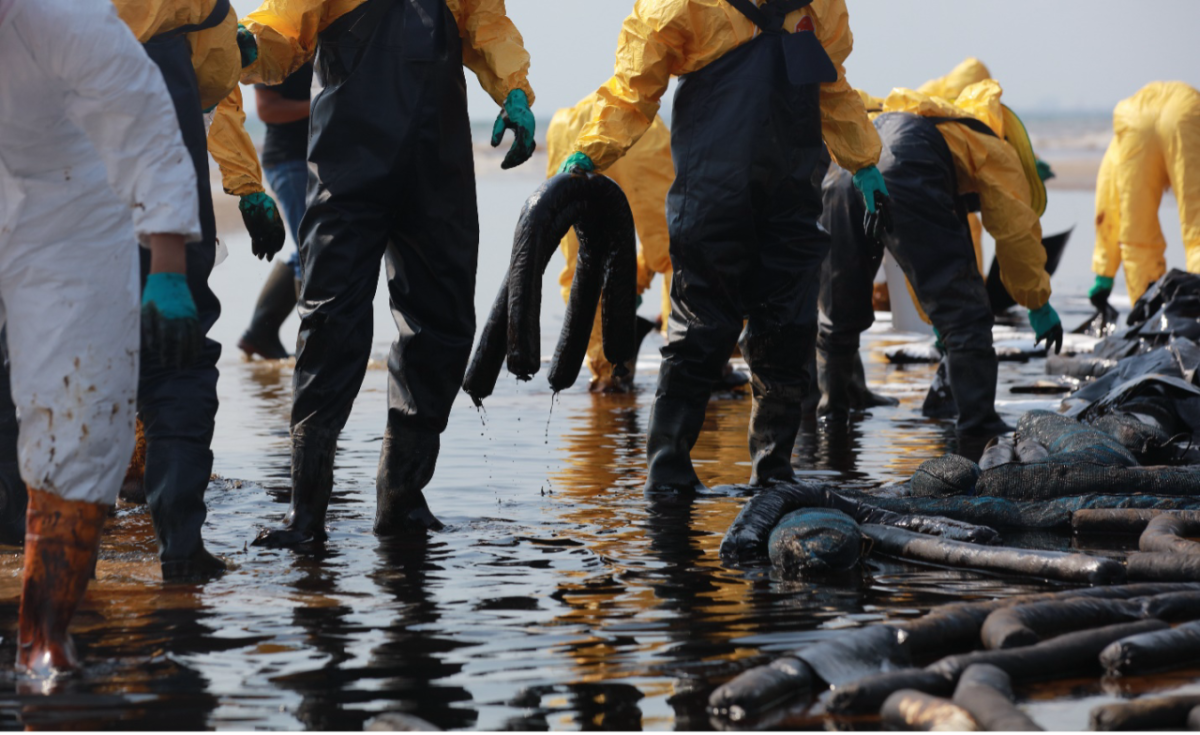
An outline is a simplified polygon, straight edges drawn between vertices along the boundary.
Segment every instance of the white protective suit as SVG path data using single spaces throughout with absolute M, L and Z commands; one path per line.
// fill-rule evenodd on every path
M 0 0 L 0 233 L 0 323 L 6 323 L 11 366 L 11 388 L 20 419 L 18 458 L 22 477 L 29 486 L 72 500 L 111 504 L 115 499 L 133 447 L 139 343 L 139 287 L 136 242 L 153 233 L 176 233 L 196 241 L 200 233 L 195 176 L 162 76 L 109 3 L 96 0 Z

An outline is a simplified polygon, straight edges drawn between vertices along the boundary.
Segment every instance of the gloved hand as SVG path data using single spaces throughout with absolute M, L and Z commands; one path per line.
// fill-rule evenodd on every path
M 1095 308 L 1100 312 L 1105 312 L 1109 306 L 1108 302 L 1112 292 L 1114 284 L 1114 278 L 1097 275 L 1094 284 L 1089 291 L 1089 299 Z
M 1031 325 L 1036 335 L 1035 346 L 1045 340 L 1048 354 L 1052 349 L 1056 355 L 1061 352 L 1064 336 L 1064 331 L 1058 314 L 1048 302 L 1043 307 L 1028 312 Z
M 242 68 L 247 67 L 255 62 L 258 57 L 258 47 L 256 37 L 243 25 L 239 23 L 237 27 L 236 40 L 241 56 L 241 64 Z
M 505 129 L 510 128 L 514 130 L 515 140 L 501 165 L 502 169 L 510 169 L 523 163 L 531 157 L 537 146 L 534 137 L 536 124 L 524 90 L 514 89 L 507 96 L 493 127 L 491 142 L 492 147 L 498 147 L 502 141 Z
M 863 196 L 867 211 L 864 221 L 864 228 L 869 239 L 879 242 L 883 232 L 893 232 L 893 225 L 890 212 L 890 201 L 885 181 L 876 166 L 872 165 L 857 171 L 853 177 L 853 183 Z
M 1042 182 L 1055 178 L 1056 175 L 1049 164 L 1041 159 L 1036 159 L 1036 167 L 1037 173 Z
M 945 355 L 946 351 L 944 344 L 941 337 L 940 333 L 936 327 L 931 325 L 935 338 L 935 347 L 941 354 Z
M 589 173 L 595 171 L 595 166 L 592 160 L 587 155 L 580 152 L 574 152 L 559 166 L 558 173 L 560 174 L 564 173 L 577 174 Z
M 203 341 L 198 320 L 198 313 L 184 274 L 178 273 L 159 272 L 149 274 L 143 293 L 141 312 L 142 338 L 141 350 L 145 354 L 154 354 L 161 366 L 177 369 L 187 367 L 195 361 L 199 355 Z
M 286 233 L 282 219 L 274 200 L 264 192 L 257 192 L 240 197 L 239 208 L 246 228 L 251 237 L 252 253 L 260 259 L 272 260 L 274 255 L 281 250 L 286 240 Z

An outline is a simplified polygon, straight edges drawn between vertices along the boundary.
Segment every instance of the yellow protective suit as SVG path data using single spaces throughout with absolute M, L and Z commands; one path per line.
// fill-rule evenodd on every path
M 1028 166 L 1016 148 L 1029 145 L 1018 120 L 1001 104 L 1002 88 L 992 79 L 965 87 L 954 104 L 910 89 L 894 89 L 884 103 L 884 112 L 906 112 L 928 117 L 974 117 L 986 123 L 999 137 L 982 134 L 963 125 L 945 124 L 938 126 L 954 160 L 960 194 L 977 193 L 981 203 L 982 224 L 996 240 L 996 256 L 1000 265 L 1002 282 L 1017 303 L 1033 311 L 1048 303 L 1051 291 L 1049 275 L 1045 271 L 1046 254 L 1041 242 L 1040 212 L 1036 210 L 1031 179 L 1039 181 L 1031 153 Z M 1016 147 L 1005 140 L 1006 132 L 1013 137 Z
M 279 84 L 315 55 L 318 33 L 338 18 L 363 4 L 364 0 L 264 0 L 261 6 L 242 21 L 257 38 L 259 58 L 243 71 L 243 83 Z M 446 0 L 446 5 L 456 20 L 462 42 L 463 64 L 475 73 L 483 89 L 500 105 L 514 88 L 524 90 L 531 106 L 535 98 L 527 79 L 530 60 L 521 35 L 507 15 L 504 0 Z
M 670 310 L 669 277 L 672 268 L 669 253 L 669 238 L 666 219 L 666 196 L 675 176 L 671 153 L 669 128 L 657 116 L 644 136 L 631 148 L 626 156 L 611 166 L 605 173 L 617 183 L 626 194 L 633 214 L 639 242 L 637 287 L 639 295 L 648 289 L 655 274 L 664 274 L 663 303 L 663 325 Z M 548 155 L 547 176 L 553 176 L 561 164 L 574 150 L 575 140 L 585 124 L 591 120 L 599 95 L 593 93 L 572 107 L 558 110 L 551 121 L 546 133 Z M 603 357 L 599 309 L 587 351 L 587 363 L 591 371 L 593 383 L 611 381 L 613 366 Z M 560 244 L 566 262 L 559 279 L 564 301 L 568 298 L 575 272 L 578 240 L 572 229 Z
M 1093 264 L 1095 274 L 1112 278 L 1123 260 L 1129 297 L 1135 300 L 1166 271 L 1165 241 L 1157 215 L 1165 189 L 1173 188 L 1178 204 L 1188 272 L 1200 273 L 1200 91 L 1180 82 L 1154 82 L 1118 104 L 1114 112 L 1114 138 L 1105 156 L 1097 186 L 1097 241 Z
M 992 78 L 990 71 L 984 63 L 973 57 L 968 57 L 945 76 L 928 81 L 917 88 L 918 92 L 933 97 L 939 97 L 953 103 L 965 88 L 969 86 Z
M 244 127 L 245 116 L 237 83 L 241 72 L 241 56 L 236 41 L 237 15 L 232 9 L 219 26 L 186 35 L 192 54 L 192 64 L 196 73 L 203 110 L 216 106 L 208 137 L 209 150 L 222 173 L 224 191 L 229 194 L 239 196 L 263 191 L 262 174 L 256 150 Z M 140 42 L 146 42 L 155 36 L 181 26 L 202 22 L 212 11 L 218 0 L 112 0 L 122 20 L 128 25 Z
M 587 155 L 600 172 L 608 168 L 641 138 L 652 124 L 671 77 L 697 71 L 756 36 L 759 29 L 725 0 L 637 0 L 619 35 L 614 76 L 598 90 L 599 100 L 593 117 L 576 141 L 575 149 Z M 845 0 L 815 0 L 810 5 L 787 15 L 784 27 L 792 32 L 805 16 L 811 19 L 817 36 L 839 72 L 837 82 L 821 85 L 820 108 L 824 137 L 832 156 L 842 167 L 853 172 L 878 162 L 881 146 L 877 132 L 867 118 L 863 101 L 845 79 L 843 64 L 854 46 Z

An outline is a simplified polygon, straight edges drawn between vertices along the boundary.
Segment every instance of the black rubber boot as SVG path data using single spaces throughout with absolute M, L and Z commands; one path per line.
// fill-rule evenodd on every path
M 18 438 L 19 426 L 16 415 L 16 410 L 11 398 L 11 389 L 9 377 L 6 329 L 0 332 L 0 543 L 21 547 L 25 543 L 28 497 L 26 484 L 20 476 L 18 458 Z
M 294 548 L 322 542 L 327 539 L 325 521 L 333 485 L 334 461 L 339 431 L 325 428 L 293 427 L 292 432 L 292 488 L 290 506 L 281 529 L 265 530 L 254 540 L 253 545 L 271 548 Z
M 956 418 L 959 412 L 951 388 L 949 379 L 948 360 L 944 355 L 939 364 L 923 404 L 922 415 L 929 418 L 948 419 Z
M 830 354 L 818 348 L 817 353 L 817 378 L 821 396 L 817 409 L 818 415 L 832 421 L 845 421 L 851 414 L 877 407 L 895 407 L 899 400 L 872 392 L 866 383 L 864 366 L 859 351 L 849 355 Z
M 165 582 L 188 581 L 216 576 L 227 570 L 225 564 L 205 550 L 201 533 L 207 514 L 204 498 L 213 465 L 213 454 L 206 446 L 191 441 L 159 439 L 151 442 L 147 448 L 145 481 L 146 495 L 158 541 L 163 578 Z
M 947 357 L 948 376 L 955 403 L 958 408 L 956 431 L 960 437 L 986 440 L 1015 430 L 999 417 L 995 410 L 995 400 L 998 372 L 998 363 L 994 349 L 982 350 L 950 351 Z
M 659 394 L 652 405 L 647 438 L 648 477 L 644 490 L 647 495 L 677 495 L 691 493 L 704 489 L 691 463 L 690 452 L 698 439 L 704 420 L 708 399 L 690 400 Z
M 377 475 L 377 505 L 374 531 L 377 536 L 396 536 L 417 532 L 442 530 L 445 526 L 431 513 L 422 491 L 433 477 L 440 448 L 440 435 L 436 432 L 389 425 L 385 431 Z
M 803 400 L 786 401 L 763 396 L 754 398 L 749 425 L 748 440 L 752 461 L 751 485 L 758 486 L 779 482 L 794 482 L 796 478 L 791 461 L 796 439 L 803 416 Z
M 291 266 L 281 260 L 276 262 L 262 289 L 249 327 L 239 340 L 238 346 L 249 358 L 258 355 L 265 359 L 286 359 L 290 354 L 280 340 L 279 333 L 281 327 L 296 307 L 298 292 L 298 283 Z

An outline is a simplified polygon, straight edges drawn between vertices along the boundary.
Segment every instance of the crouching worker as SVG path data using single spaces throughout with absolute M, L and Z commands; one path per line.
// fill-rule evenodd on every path
M 651 125 L 671 76 L 680 77 L 674 101 L 671 135 L 676 177 L 666 201 L 673 271 L 669 333 L 648 430 L 648 493 L 693 491 L 701 485 L 689 455 L 701 431 L 711 391 L 741 334 L 741 350 L 751 370 L 753 403 L 749 432 L 753 483 L 794 479 L 791 458 L 802 415 L 816 330 L 819 271 L 830 241 L 817 222 L 821 212 L 820 181 L 829 163 L 825 143 L 842 166 L 854 172 L 870 209 L 875 210 L 876 196 L 887 192 L 875 166 L 881 146 L 858 94 L 847 82 L 841 66 L 853 47 L 844 0 L 771 0 L 758 5 L 750 0 L 638 0 L 620 35 L 614 76 L 598 92 L 600 100 L 563 170 L 606 170 L 638 141 Z
M 979 207 L 984 227 L 994 236 L 1003 284 L 1016 301 L 1027 308 L 1038 341 L 1060 349 L 1064 330 L 1049 300 L 1051 291 L 1039 218 L 1045 207 L 1045 191 L 1026 133 L 1015 115 L 1000 103 L 1002 89 L 991 79 L 965 88 L 954 104 L 907 89 L 894 89 L 874 123 L 884 143 L 879 167 L 895 205 L 890 232 L 875 218 L 869 219 L 846 171 L 832 170 L 825 182 L 823 225 L 835 238 L 821 292 L 822 315 L 817 347 L 827 361 L 837 363 L 857 354 L 861 333 L 873 323 L 870 289 L 885 246 L 902 269 L 946 350 L 951 389 L 959 411 L 957 430 L 964 438 L 986 439 L 1009 430 L 994 409 L 998 364 L 992 342 L 993 317 L 967 221 L 967 211 Z M 835 379 L 831 370 L 819 411 L 827 414 L 850 411 L 849 381 Z
M 195 358 L 201 342 L 197 314 L 185 277 L 185 242 L 200 239 L 196 178 L 162 76 L 109 3 L 66 0 L 0 0 L 0 167 L 0 303 L 8 337 L 12 398 L 19 412 L 18 464 L 29 494 L 18 640 L 18 670 L 43 677 L 78 667 L 67 627 L 94 571 L 102 528 L 117 493 L 133 447 L 139 355 L 139 273 L 135 241 L 150 249 L 151 263 L 141 302 L 142 350 L 173 370 Z

